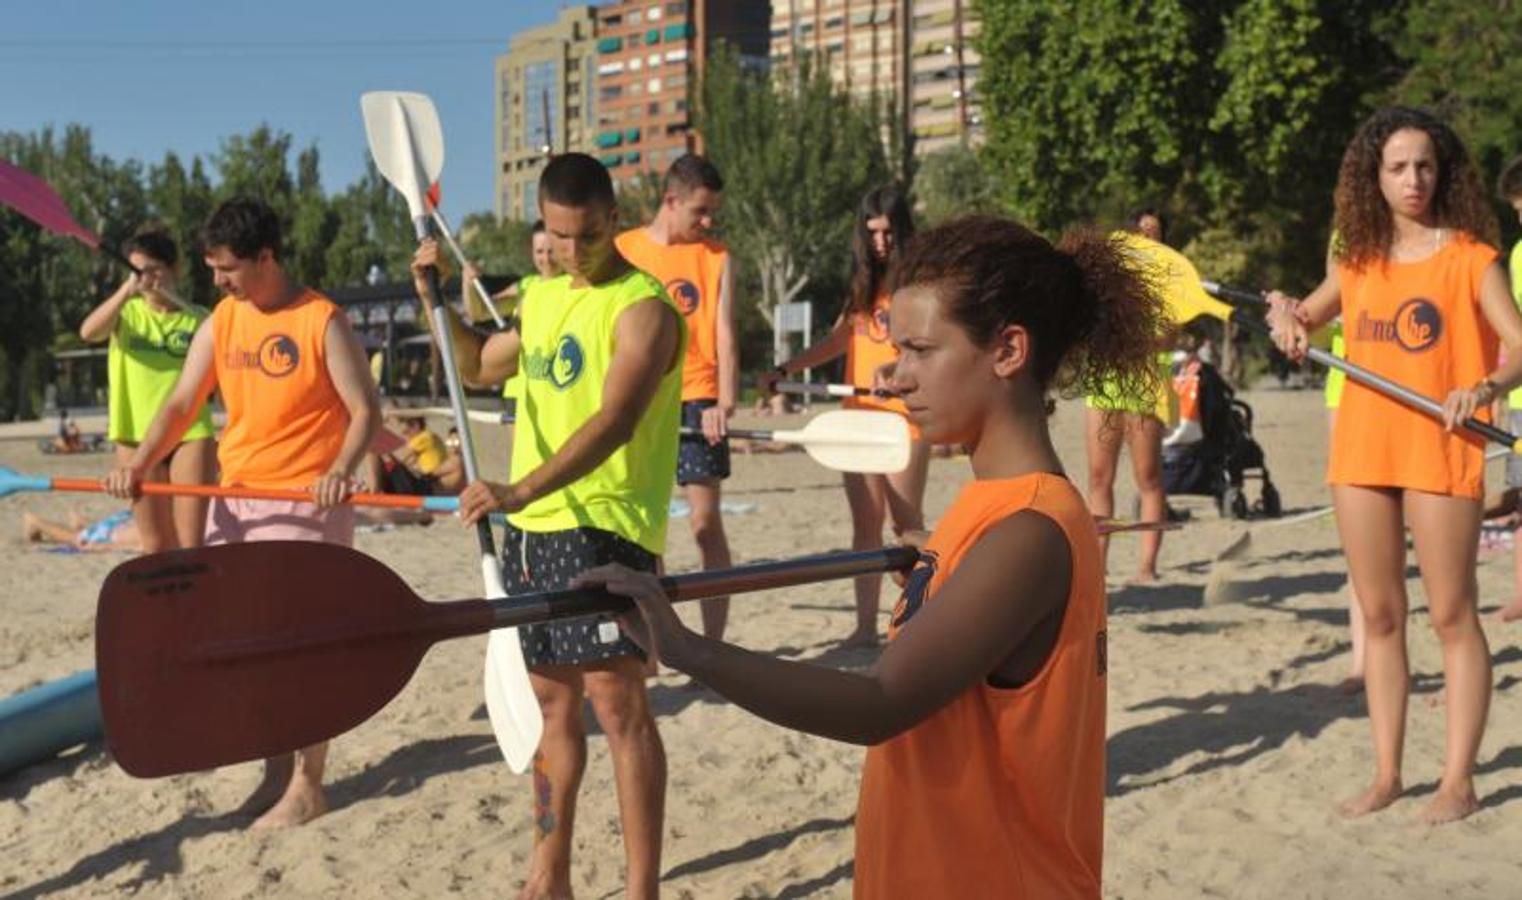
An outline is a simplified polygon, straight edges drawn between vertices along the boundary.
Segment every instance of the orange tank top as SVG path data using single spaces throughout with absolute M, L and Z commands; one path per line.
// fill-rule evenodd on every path
M 899 353 L 891 341 L 889 329 L 891 295 L 885 290 L 876 295 L 871 315 L 856 312 L 850 313 L 851 334 L 847 346 L 846 378 L 848 383 L 857 387 L 872 388 L 875 374 L 880 367 L 897 361 Z M 846 398 L 841 405 L 847 408 L 887 410 L 908 417 L 906 404 L 900 399 L 866 396 Z M 920 436 L 918 428 L 911 423 L 911 437 L 917 441 Z
M 1441 402 L 1453 389 L 1473 386 L 1496 367 L 1499 340 L 1484 318 L 1478 299 L 1483 272 L 1498 259 L 1494 249 L 1461 234 L 1426 259 L 1415 262 L 1373 263 L 1360 270 L 1338 265 L 1347 360 Z M 1403 488 L 1440 494 L 1478 498 L 1483 495 L 1484 441 L 1465 432 L 1446 433 L 1437 419 L 1348 380 L 1344 392 L 1332 442 L 1328 468 L 1328 483 Z M 1488 421 L 1488 409 L 1476 414 Z
M 291 489 L 307 488 L 329 469 L 339 455 L 350 420 L 347 410 L 329 376 L 324 341 L 327 324 L 341 312 L 328 298 L 307 289 L 296 301 L 275 311 L 264 312 L 247 301 L 224 297 L 212 314 L 216 381 L 227 411 L 227 423 L 218 449 L 222 484 Z
M 623 232 L 615 240 L 619 252 L 637 268 L 649 273 L 662 283 L 682 314 L 688 330 L 688 339 L 683 368 L 681 400 L 716 400 L 719 395 L 717 347 L 718 310 L 724 270 L 730 256 L 723 244 L 710 240 L 691 243 L 662 245 L 653 240 L 643 226 Z
M 1093 519 L 1075 487 L 1061 475 L 1035 474 L 1013 479 L 969 482 L 937 525 L 896 609 L 888 638 L 913 625 L 912 613 L 920 603 L 934 603 L 936 592 L 985 532 L 1014 513 L 1030 509 L 1050 518 L 1066 536 L 1072 557 L 1072 581 L 1057 640 L 1046 663 L 1030 682 L 1013 689 L 979 683 L 906 732 L 868 750 L 856 823 L 855 894 L 857 898 L 963 899 L 1096 898 L 1100 896 L 1105 781 L 1106 657 L 1106 611 L 1101 550 Z

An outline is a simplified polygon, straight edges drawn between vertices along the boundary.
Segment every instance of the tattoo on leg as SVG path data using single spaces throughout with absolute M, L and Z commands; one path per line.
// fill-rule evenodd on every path
M 536 752 L 533 763 L 534 805 L 534 824 L 537 836 L 541 838 L 546 837 L 554 830 L 556 822 L 551 807 L 552 789 L 543 754 Z

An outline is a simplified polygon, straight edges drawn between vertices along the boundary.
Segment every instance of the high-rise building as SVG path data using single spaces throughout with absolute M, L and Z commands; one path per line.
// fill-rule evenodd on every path
M 833 80 L 860 95 L 875 94 L 889 103 L 887 111 L 901 138 L 912 139 L 915 154 L 930 152 L 961 140 L 981 141 L 981 116 L 974 89 L 981 61 L 971 44 L 979 25 L 970 0 L 772 0 L 771 62 L 779 67 L 795 63 L 802 54 L 809 54 L 828 69 Z
M 596 9 L 586 5 L 563 8 L 555 22 L 518 33 L 510 40 L 508 53 L 497 58 L 495 68 L 496 100 L 496 214 L 501 217 L 531 220 L 538 217 L 537 183 L 541 171 L 550 154 L 574 150 L 589 151 L 595 126 L 596 56 Z
M 909 129 L 916 155 L 932 152 L 960 142 L 979 144 L 983 137 L 981 109 L 975 87 L 981 67 L 981 58 L 971 44 L 981 25 L 970 0 L 912 0 L 910 24 L 911 87 L 909 111 Z
M 768 0 L 695 0 L 679 2 L 654 2 L 650 0 L 622 0 L 597 7 L 596 124 L 593 152 L 607 165 L 616 182 L 625 182 L 646 173 L 660 174 L 677 157 L 698 147 L 692 128 L 690 98 L 708 57 L 717 41 L 733 43 L 742 59 L 765 60 Z

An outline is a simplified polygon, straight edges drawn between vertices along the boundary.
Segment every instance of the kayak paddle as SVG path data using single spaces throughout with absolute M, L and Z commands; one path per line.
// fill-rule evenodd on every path
M 158 777 L 276 756 L 337 736 L 377 713 L 406 685 L 430 646 L 439 641 L 556 619 L 627 610 L 630 601 L 599 590 L 560 590 L 485 600 L 426 603 L 384 564 L 349 548 L 314 541 L 244 543 L 172 551 L 130 560 L 113 570 L 102 585 L 96 620 L 96 664 L 107 742 L 116 761 L 134 777 Z M 771 589 L 913 567 L 920 554 L 910 547 L 828 554 L 664 577 L 660 580 L 668 596 L 679 601 Z
M 232 486 L 147 482 L 139 485 L 142 494 L 152 496 L 186 496 L 281 500 L 312 502 L 312 494 L 304 490 L 286 489 L 268 489 Z M 89 493 L 105 493 L 103 481 L 92 479 L 53 478 L 38 476 L 26 476 L 0 466 L 0 498 L 14 493 L 55 491 Z M 431 496 L 365 493 L 352 493 L 343 501 L 347 504 L 368 507 L 414 509 L 437 513 L 457 513 L 459 498 L 452 496 Z

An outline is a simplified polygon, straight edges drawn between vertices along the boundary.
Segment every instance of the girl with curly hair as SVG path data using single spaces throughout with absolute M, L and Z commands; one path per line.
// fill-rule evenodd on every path
M 1118 242 L 1090 232 L 1069 237 L 1058 247 L 1013 222 L 990 216 L 950 221 L 919 238 L 895 263 L 891 336 L 901 353 L 889 379 L 927 441 L 968 445 L 973 475 L 923 546 L 891 621 L 888 644 L 870 671 L 842 671 L 757 653 L 705 637 L 683 626 L 654 577 L 613 565 L 585 573 L 576 583 L 601 586 L 635 600 L 625 627 L 653 655 L 771 722 L 833 739 L 868 745 L 857 814 L 854 888 L 857 898 L 1099 898 L 1102 855 L 1106 687 L 1105 590 L 1099 539 L 1093 519 L 1053 447 L 1048 425 L 1053 390 L 1092 389 L 1105 379 L 1134 387 L 1151 381 L 1162 314 L 1159 298 L 1132 268 Z
M 846 355 L 847 382 L 859 388 L 876 388 L 876 372 L 898 356 L 889 338 L 890 300 L 887 270 L 897 256 L 906 248 L 915 232 L 907 196 L 896 186 L 886 185 L 867 192 L 859 206 L 853 240 L 854 265 L 847 302 L 828 337 L 770 371 L 762 380 L 763 391 L 769 392 L 779 379 Z M 912 426 L 911 462 L 903 471 L 887 475 L 847 473 L 842 476 L 853 523 L 853 549 L 866 550 L 881 547 L 884 523 L 889 521 L 896 536 L 923 528 L 923 502 L 931 448 Z M 857 627 L 844 646 L 875 646 L 878 642 L 878 612 L 882 578 L 869 575 L 856 580 Z M 847 399 L 843 405 L 848 408 L 880 409 L 908 415 L 901 399 L 867 396 Z
M 1431 620 L 1443 651 L 1447 735 L 1442 779 L 1420 820 L 1433 824 L 1461 819 L 1478 809 L 1471 776 L 1490 704 L 1491 659 L 1477 613 L 1476 557 L 1483 498 L 1484 445 L 1457 425 L 1471 415 L 1486 419 L 1491 401 L 1522 381 L 1522 316 L 1512 302 L 1495 250 L 1497 224 L 1478 176 L 1462 143 L 1446 124 L 1420 110 L 1393 106 L 1376 112 L 1357 130 L 1342 160 L 1335 196 L 1334 273 L 1302 302 L 1279 294 L 1269 316 L 1277 346 L 1295 360 L 1304 357 L 1310 332 L 1342 314 L 1348 360 L 1426 395 L 1445 398 L 1442 422 L 1352 382 L 1346 384 L 1331 444 L 1328 472 L 1342 542 L 1365 630 L 1365 684 L 1375 749 L 1375 776 L 1369 788 L 1341 805 L 1343 815 L 1361 816 L 1387 807 L 1403 794 L 1401 768 L 1409 679 L 1406 645 L 1405 529 L 1412 534 Z M 1508 362 L 1498 367 L 1498 343 L 1504 344 Z

